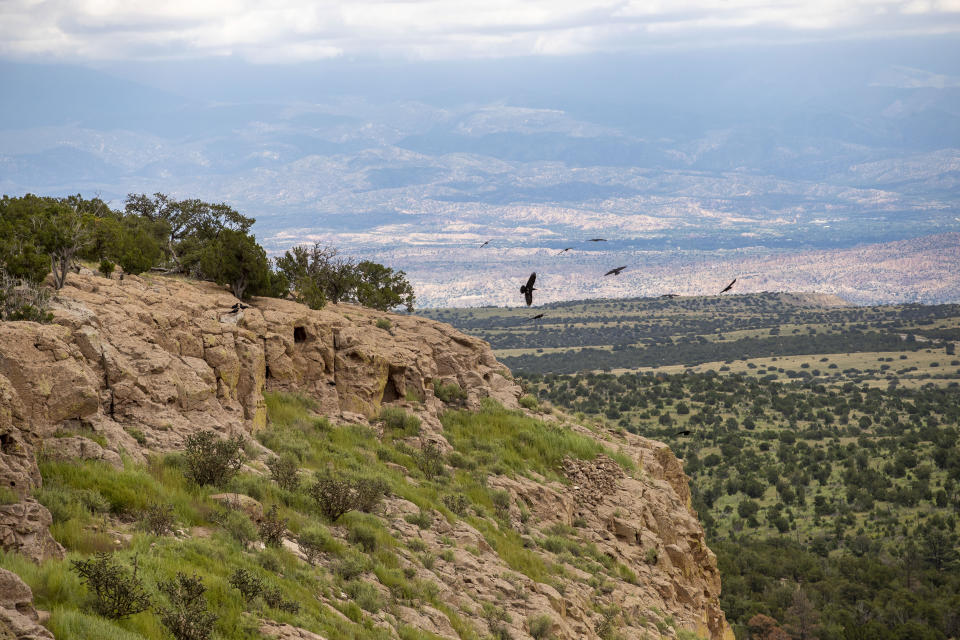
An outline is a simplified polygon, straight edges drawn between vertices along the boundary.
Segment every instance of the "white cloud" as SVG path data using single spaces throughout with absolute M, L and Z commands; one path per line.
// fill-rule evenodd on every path
M 345 55 L 433 59 L 527 55 L 552 55 L 732 41 L 783 38 L 785 34 L 800 38 L 823 38 L 895 34 L 949 33 L 960 31 L 960 0 L 357 0 L 272 0 L 269 4 L 253 0 L 0 0 L 0 56 L 7 58 L 81 60 L 184 58 L 233 55 L 256 62 L 309 61 Z

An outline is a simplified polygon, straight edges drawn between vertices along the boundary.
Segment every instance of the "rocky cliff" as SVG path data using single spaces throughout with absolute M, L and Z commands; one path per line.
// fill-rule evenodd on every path
M 48 325 L 18 322 L 0 324 L 0 479 L 13 497 L 0 507 L 0 544 L 40 562 L 65 553 L 49 532 L 51 513 L 31 496 L 42 481 L 36 461 L 41 455 L 49 459 L 97 459 L 118 467 L 182 448 L 184 437 L 203 429 L 247 436 L 267 427 L 264 391 L 295 391 L 315 399 L 318 412 L 336 422 L 369 423 L 385 405 L 404 407 L 421 419 L 420 445 L 433 441 L 441 451 L 450 450 L 439 417 L 445 406 L 434 394 L 434 383 L 458 385 L 465 393 L 464 407 L 477 409 L 486 397 L 517 410 L 521 390 L 485 343 L 437 322 L 341 304 L 317 312 L 288 301 L 256 298 L 248 308 L 231 313 L 235 298 L 216 285 L 165 277 L 107 279 L 86 273 L 70 276 L 55 305 L 55 322 Z M 566 484 L 534 475 L 492 475 L 486 482 L 511 496 L 509 521 L 530 540 L 557 526 L 577 525 L 579 539 L 613 563 L 629 568 L 624 579 L 597 586 L 589 572 L 570 566 L 560 588 L 516 573 L 467 520 L 449 521 L 435 513 L 433 526 L 423 530 L 404 517 L 419 512 L 415 505 L 398 497 L 387 498 L 382 514 L 398 539 L 419 538 L 427 550 L 453 539 L 457 545 L 452 559 L 418 571 L 438 586 L 440 598 L 478 631 L 487 627 L 477 603 L 495 601 L 508 613 L 502 623 L 516 639 L 531 637 L 525 621 L 537 613 L 550 613 L 552 638 L 599 638 L 603 604 L 615 604 L 623 614 L 617 619 L 626 637 L 673 637 L 685 631 L 713 639 L 732 637 L 718 604 L 720 578 L 689 498 L 689 490 L 680 463 L 664 445 L 642 438 L 599 433 L 555 413 L 539 417 L 598 440 L 633 461 L 632 472 L 603 454 L 592 460 L 566 460 L 561 471 Z M 416 610 L 402 607 L 391 614 L 408 624 L 443 637 L 459 637 L 446 614 L 426 605 Z M 264 620 L 263 633 L 283 637 L 284 626 Z

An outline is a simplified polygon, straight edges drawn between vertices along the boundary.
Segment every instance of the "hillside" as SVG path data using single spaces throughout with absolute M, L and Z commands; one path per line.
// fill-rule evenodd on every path
M 336 304 L 317 312 L 280 299 L 255 298 L 248 309 L 231 314 L 233 298 L 217 286 L 173 278 L 128 276 L 120 282 L 85 273 L 70 275 L 55 304 L 52 325 L 8 321 L 0 326 L 0 473 L 5 487 L 0 513 L 1 566 L 22 578 L 32 591 L 5 571 L 0 629 L 17 637 L 50 637 L 39 622 L 61 639 L 160 639 L 186 588 L 176 572 L 201 579 L 216 638 L 603 638 L 627 637 L 730 638 L 719 603 L 720 577 L 690 500 L 686 477 L 668 447 L 639 436 L 591 429 L 559 413 L 540 413 L 484 342 L 429 320 Z M 134 569 L 153 608 L 115 619 L 95 613 L 92 583 L 79 575 L 103 551 L 128 574 Z

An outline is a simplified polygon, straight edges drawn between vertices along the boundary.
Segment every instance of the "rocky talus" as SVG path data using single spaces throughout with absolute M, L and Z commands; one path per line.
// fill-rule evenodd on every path
M 515 410 L 522 391 L 483 341 L 464 335 L 447 325 L 411 316 L 384 313 L 351 305 L 331 305 L 318 312 L 288 301 L 258 297 L 239 313 L 229 311 L 237 299 L 213 284 L 159 276 L 112 280 L 86 273 L 72 274 L 56 300 L 53 324 L 0 323 L 0 480 L 13 497 L 0 507 L 0 544 L 38 561 L 65 554 L 50 534 L 51 514 L 31 496 L 41 482 L 37 457 L 97 459 L 114 466 L 182 448 L 184 437 L 203 429 L 246 436 L 268 426 L 263 391 L 294 391 L 314 398 L 321 413 L 335 422 L 368 423 L 384 405 L 402 406 L 421 417 L 421 440 L 449 450 L 439 418 L 444 406 L 434 395 L 434 382 L 458 384 L 466 393 L 465 407 L 476 409 L 487 396 Z M 634 461 L 636 470 L 630 473 L 606 455 L 590 461 L 567 460 L 562 471 L 568 484 L 537 477 L 491 476 L 487 483 L 512 495 L 510 521 L 532 539 L 559 525 L 575 525 L 583 540 L 631 571 L 632 576 L 603 586 L 605 602 L 616 603 L 622 612 L 624 637 L 675 637 L 681 629 L 712 639 L 733 638 L 719 605 L 720 577 L 691 503 L 687 480 L 678 461 L 666 446 L 640 437 L 598 433 L 557 414 L 540 416 L 595 438 Z M 539 613 L 551 614 L 553 639 L 596 638 L 601 617 L 591 576 L 571 565 L 560 589 L 515 573 L 465 519 L 452 523 L 435 513 L 432 526 L 424 530 L 403 517 L 420 512 L 413 503 L 394 497 L 387 500 L 382 515 L 397 538 L 420 538 L 427 549 L 441 549 L 441 538 L 457 542 L 453 560 L 418 569 L 419 577 L 436 582 L 440 598 L 482 633 L 488 628 L 477 603 L 497 601 L 510 615 L 506 626 L 513 638 L 531 638 L 524 622 Z M 12 574 L 0 583 L 0 625 L 0 637 L 50 637 L 30 603 L 29 589 Z M 408 624 L 447 638 L 459 637 L 445 614 L 426 605 L 417 609 L 399 606 L 394 614 Z M 263 621 L 262 633 L 278 637 L 320 637 L 285 625 Z

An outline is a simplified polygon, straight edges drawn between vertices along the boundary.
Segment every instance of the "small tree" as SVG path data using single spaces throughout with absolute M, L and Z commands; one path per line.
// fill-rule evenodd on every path
M 98 269 L 101 274 L 106 278 L 110 279 L 114 270 L 116 265 L 108 259 L 103 259 L 100 263 Z
M 313 498 L 321 512 L 325 516 L 333 523 L 342 515 L 356 508 L 356 497 L 349 482 L 344 479 L 334 478 L 330 476 L 323 476 L 317 478 L 308 490 L 308 494 Z
M 160 583 L 157 588 L 166 595 L 170 602 L 170 607 L 159 609 L 158 613 L 162 624 L 170 631 L 176 640 L 206 640 L 211 637 L 217 616 L 209 611 L 204 593 L 206 589 L 199 574 L 190 577 L 178 572 L 175 580 Z
M 296 457 L 289 455 L 285 455 L 273 459 L 266 464 L 270 470 L 273 480 L 283 489 L 290 491 L 296 491 L 300 484 L 300 479 L 298 471 L 298 463 Z
M 172 530 L 175 523 L 175 519 L 172 505 L 159 503 L 153 503 L 144 510 L 141 515 L 140 525 L 142 529 L 154 535 L 161 536 L 168 535 Z
M 225 228 L 200 254 L 199 268 L 202 274 L 220 284 L 228 284 L 235 297 L 242 299 L 270 291 L 271 284 L 270 264 L 263 248 L 257 244 L 253 236 L 245 232 Z
M 144 588 L 142 581 L 137 575 L 138 568 L 136 557 L 134 557 L 132 574 L 114 560 L 112 554 L 98 553 L 93 559 L 72 561 L 72 568 L 94 594 L 93 609 L 99 614 L 111 619 L 120 619 L 143 611 L 149 608 L 151 604 L 150 598 Z
M 264 516 L 258 526 L 259 535 L 261 540 L 266 546 L 279 547 L 282 543 L 288 520 L 280 517 L 277 505 L 274 504 Z
M 229 579 L 229 584 L 240 591 L 241 595 L 248 607 L 263 592 L 264 588 L 263 580 L 254 574 L 242 568 L 237 568 Z
M 67 274 L 74 264 L 77 255 L 89 239 L 88 232 L 82 216 L 74 209 L 67 204 L 57 203 L 49 206 L 35 222 L 37 228 L 36 232 L 41 247 L 49 257 L 54 280 L 54 287 L 57 291 L 64 286 Z
M 221 439 L 213 431 L 203 431 L 186 437 L 185 444 L 186 476 L 198 485 L 220 485 L 232 478 L 239 470 L 243 461 L 243 454 L 242 449 L 243 439 L 240 435 L 226 439 Z

